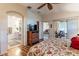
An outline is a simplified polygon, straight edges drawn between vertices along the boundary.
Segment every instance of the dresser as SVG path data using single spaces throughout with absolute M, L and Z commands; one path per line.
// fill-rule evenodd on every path
M 38 31 L 28 31 L 27 34 L 28 34 L 27 37 L 27 41 L 28 45 L 32 46 L 34 44 L 38 42 L 39 42 L 39 35 Z
M 29 24 L 28 26 L 27 37 L 27 41 L 28 45 L 32 46 L 34 44 L 38 42 L 39 42 L 39 21 L 36 22 L 38 23 L 33 25 Z M 30 25 L 30 26 L 29 27 L 29 25 Z

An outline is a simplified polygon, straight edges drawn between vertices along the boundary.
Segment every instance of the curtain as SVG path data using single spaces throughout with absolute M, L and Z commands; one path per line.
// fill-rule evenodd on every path
M 73 18 L 75 19 L 71 18 L 73 19 L 68 19 L 67 24 L 67 30 L 68 34 L 67 32 L 67 38 L 69 38 L 70 39 L 78 34 L 79 34 L 79 22 L 78 18 Z

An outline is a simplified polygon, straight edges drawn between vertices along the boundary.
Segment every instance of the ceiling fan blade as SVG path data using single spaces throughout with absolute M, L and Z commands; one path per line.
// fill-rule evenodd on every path
M 36 9 L 41 9 L 42 7 L 46 5 L 46 4 L 47 3 L 43 4 Z
M 47 6 L 49 10 L 52 10 L 53 8 L 52 4 L 48 3 L 47 2 Z

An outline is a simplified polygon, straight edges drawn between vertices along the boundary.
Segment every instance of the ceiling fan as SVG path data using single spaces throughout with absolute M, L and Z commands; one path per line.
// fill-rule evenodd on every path
M 46 4 L 48 8 L 50 10 L 54 9 L 53 8 L 53 7 L 51 3 L 45 3 L 43 4 L 36 9 L 40 9 L 43 8 Z

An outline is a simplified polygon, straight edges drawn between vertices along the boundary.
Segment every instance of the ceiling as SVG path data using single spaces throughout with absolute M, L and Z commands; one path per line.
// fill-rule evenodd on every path
M 39 8 L 37 7 L 43 4 L 41 3 L 20 3 L 23 5 L 27 7 L 28 6 L 30 6 L 34 9 Z
M 47 14 L 51 12 L 61 12 L 65 11 L 72 12 L 79 12 L 79 4 L 77 3 L 69 3 L 71 4 L 67 3 L 57 3 L 59 4 L 55 3 L 52 3 L 53 7 L 53 9 L 51 10 L 48 9 L 46 5 L 42 8 L 38 10 L 37 8 L 44 3 L 21 3 L 21 5 L 25 6 L 28 7 L 26 6 L 31 6 L 33 8 L 31 9 L 37 10 L 45 14 Z
M 46 5 L 40 9 L 36 9 L 43 4 L 45 3 L 22 3 L 20 4 L 27 7 L 30 6 L 33 8 L 31 9 L 37 10 L 45 14 L 48 14 L 50 11 L 47 7 Z M 54 5 L 53 3 L 52 5 Z

